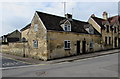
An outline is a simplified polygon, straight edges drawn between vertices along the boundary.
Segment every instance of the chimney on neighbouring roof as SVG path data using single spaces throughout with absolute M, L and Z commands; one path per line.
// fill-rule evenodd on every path
M 95 17 L 95 14 L 92 14 L 91 17 Z
M 68 14 L 65 14 L 66 19 L 71 20 L 72 20 L 72 15 L 67 13 Z
M 108 14 L 105 10 L 103 13 L 103 19 L 107 20 L 108 18 Z

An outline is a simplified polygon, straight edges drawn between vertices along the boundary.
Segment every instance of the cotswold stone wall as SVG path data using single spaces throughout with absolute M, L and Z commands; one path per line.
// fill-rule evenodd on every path
M 1 50 L 2 48 L 1 52 L 4 53 L 6 53 L 15 55 L 22 56 L 23 56 L 25 53 L 27 57 L 28 48 L 27 47 L 27 43 L 10 43 L 7 45 L 1 45 Z
M 80 53 L 85 53 L 85 52 L 82 51 L 83 45 L 82 45 L 84 40 L 85 42 L 86 40 L 85 48 L 86 46 L 86 50 L 85 50 L 87 54 L 89 52 L 99 51 L 102 50 L 102 45 L 100 44 L 100 40 L 101 36 L 99 35 L 98 35 L 82 34 L 70 32 L 64 32 L 52 31 L 48 31 L 48 47 L 47 47 L 49 58 L 50 59 L 58 58 L 72 55 L 76 55 L 77 53 L 77 41 L 80 41 Z M 64 41 L 66 40 L 70 40 L 71 42 L 71 46 L 70 50 L 65 50 L 64 47 Z M 94 45 L 93 44 L 93 48 L 94 49 L 90 50 L 90 42 L 93 41 Z

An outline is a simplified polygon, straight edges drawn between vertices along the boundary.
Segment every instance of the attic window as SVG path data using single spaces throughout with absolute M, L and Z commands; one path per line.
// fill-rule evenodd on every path
M 65 24 L 64 27 L 64 31 L 71 31 L 71 27 L 70 24 Z

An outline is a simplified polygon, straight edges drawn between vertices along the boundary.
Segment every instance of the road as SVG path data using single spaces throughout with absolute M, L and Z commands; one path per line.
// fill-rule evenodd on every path
M 2 70 L 2 76 L 5 77 L 118 77 L 118 53 L 114 53 L 116 54 L 111 54 L 97 57 L 80 60 L 78 60 L 71 62 L 65 62 L 56 64 L 40 65 L 24 67 L 25 68 L 10 69 Z
M 11 67 L 15 67 L 20 66 L 31 65 L 28 63 L 23 61 L 15 60 L 15 59 L 3 56 L 2 55 L 0 52 L 0 61 L 3 61 L 0 63 L 0 67 L 2 68 Z
M 26 63 L 21 61 L 15 60 L 10 58 L 2 57 L 2 66 L 3 68 L 8 67 L 14 67 L 19 66 L 30 65 Z

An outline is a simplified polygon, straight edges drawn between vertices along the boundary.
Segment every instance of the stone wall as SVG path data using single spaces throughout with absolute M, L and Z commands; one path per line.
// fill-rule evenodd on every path
M 1 52 L 4 53 L 6 53 L 20 56 L 24 56 L 22 55 L 28 52 L 27 45 L 27 43 L 19 43 L 15 42 L 17 43 L 10 43 L 6 45 L 1 45 L 1 50 L 2 48 Z
M 46 41 L 47 37 L 47 31 L 41 20 L 35 12 L 35 14 L 31 23 L 31 27 L 29 29 L 27 34 L 27 32 L 26 30 L 28 40 L 26 41 L 28 41 L 28 45 L 27 46 L 29 51 L 28 52 L 29 56 L 37 59 L 47 60 L 48 56 L 47 51 L 47 39 Z M 38 42 L 38 48 L 35 48 L 34 45 L 34 40 L 37 40 Z M 36 33 L 34 29 L 35 24 L 39 25 L 38 26 L 38 30 Z
M 47 49 L 48 47 L 47 51 L 48 49 L 49 59 L 51 59 L 58 58 L 72 55 L 76 55 L 77 53 L 77 49 L 76 51 L 77 45 L 76 46 L 77 41 L 80 41 L 80 52 L 83 53 L 82 50 L 82 41 L 84 41 L 85 39 L 86 43 L 86 52 L 91 52 L 98 51 L 102 49 L 102 45 L 100 43 L 100 37 L 101 39 L 100 35 L 94 35 L 86 34 L 82 34 L 70 32 L 64 32 L 52 31 L 48 31 L 48 45 Z M 65 50 L 64 47 L 64 40 L 70 40 L 71 42 L 71 46 L 70 50 Z M 94 43 L 93 47 L 94 46 L 93 50 L 90 50 L 90 41 L 92 41 L 92 39 Z

